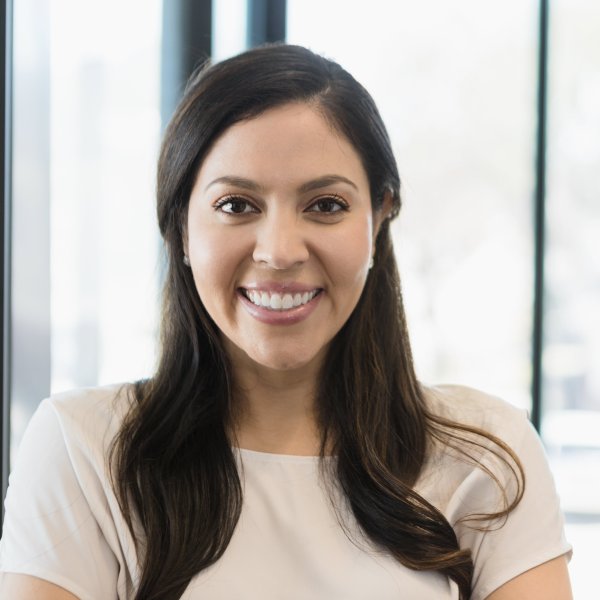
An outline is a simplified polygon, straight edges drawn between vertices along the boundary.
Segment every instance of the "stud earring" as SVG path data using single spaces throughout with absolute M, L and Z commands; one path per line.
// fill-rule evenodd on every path
M 369 270 L 371 270 L 374 265 L 374 256 L 372 256 L 370 260 L 369 266 Z
M 183 259 L 183 264 L 189 267 L 191 264 L 188 256 L 184 254 Z

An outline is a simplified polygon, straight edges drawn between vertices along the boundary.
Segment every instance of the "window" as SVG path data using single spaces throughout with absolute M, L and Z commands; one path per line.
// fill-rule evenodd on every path
M 548 140 L 546 285 L 543 367 L 543 408 L 542 433 L 547 446 L 568 522 L 568 535 L 575 548 L 572 566 L 575 598 L 589 598 L 591 590 L 597 590 L 597 548 L 600 537 L 600 341 L 600 263 L 598 256 L 600 233 L 600 142 L 600 37 L 600 5 L 592 0 L 564 1 L 552 2 L 550 17 Z
M 404 207 L 395 226 L 395 243 L 418 374 L 426 381 L 458 381 L 496 393 L 527 409 L 530 404 L 530 388 L 532 276 L 531 199 L 534 182 L 535 119 L 536 9 L 532 3 L 515 2 L 492 4 L 468 0 L 457 3 L 371 2 L 367 11 L 363 4 L 334 1 L 289 0 L 288 5 L 288 42 L 304 44 L 335 59 L 350 71 L 373 94 L 391 135 L 403 183 Z M 344 26 L 332 28 L 343 13 Z
M 152 372 L 157 318 L 160 244 L 154 214 L 154 175 L 160 132 L 161 0 L 134 0 L 124 3 L 113 0 L 86 4 L 73 0 L 24 0 L 14 3 L 12 313 L 11 444 L 13 457 L 30 416 L 43 396 L 73 387 L 89 386 L 146 376 Z
M 154 178 L 160 131 L 160 62 L 161 2 L 155 1 L 84 3 L 73 0 L 54 0 L 51 5 L 50 56 L 50 252 L 51 274 L 51 391 L 127 380 L 152 374 L 158 297 L 159 242 L 154 209 Z M 142 14 L 144 27 L 137 25 Z

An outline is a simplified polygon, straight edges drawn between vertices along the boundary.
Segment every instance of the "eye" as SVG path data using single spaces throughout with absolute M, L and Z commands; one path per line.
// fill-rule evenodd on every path
M 221 199 L 214 205 L 215 210 L 232 215 L 240 215 L 253 213 L 257 213 L 259 211 L 249 201 L 242 197 L 238 196 L 228 196 Z
M 327 196 L 319 198 L 308 207 L 307 212 L 321 213 L 326 214 L 333 214 L 348 210 L 348 204 L 340 197 L 334 195 L 332 196 Z

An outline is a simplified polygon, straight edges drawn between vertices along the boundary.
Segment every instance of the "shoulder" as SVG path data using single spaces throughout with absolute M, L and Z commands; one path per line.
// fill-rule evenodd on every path
M 514 405 L 499 397 L 468 386 L 449 384 L 442 384 L 431 386 L 422 386 L 426 403 L 433 412 L 449 418 L 465 419 L 473 423 L 483 423 L 490 418 L 511 418 L 526 417 L 526 411 Z
M 108 461 L 109 451 L 130 405 L 128 385 L 115 385 L 99 388 L 75 390 L 54 395 L 42 401 L 30 421 L 16 453 L 16 458 L 9 482 L 9 499 L 20 498 L 12 504 L 14 510 L 19 510 L 23 497 L 34 498 L 50 493 L 59 496 L 66 493 L 91 499 L 92 495 L 98 498 L 105 496 L 109 489 L 109 474 Z M 38 508 L 32 507 L 33 513 Z
M 458 492 L 464 489 L 466 483 L 477 481 L 482 485 L 500 483 L 504 485 L 514 479 L 514 461 L 502 446 L 507 446 L 518 460 L 524 438 L 536 435 L 529 422 L 526 412 L 497 397 L 469 387 L 454 385 L 422 386 L 426 407 L 434 422 L 428 455 L 421 474 L 419 486 L 428 499 L 445 512 Z M 491 490 L 487 490 L 484 501 L 493 505 L 479 512 L 494 512 Z M 490 472 L 498 478 L 497 482 L 485 475 Z M 484 494 L 480 488 L 476 493 L 483 498 Z
M 106 458 L 111 444 L 119 430 L 130 405 L 129 385 L 112 385 L 106 387 L 82 389 L 56 394 L 42 401 L 30 421 L 19 446 L 13 471 L 11 475 L 11 486 L 14 490 L 18 481 L 28 489 L 44 481 L 48 484 L 75 475 L 84 491 L 91 475 L 102 479 L 106 472 Z
M 74 444 L 83 444 L 89 447 L 98 446 L 105 450 L 119 430 L 131 404 L 132 393 L 130 384 L 114 384 L 107 386 L 74 390 L 53 395 L 42 402 L 31 422 L 30 427 L 35 427 L 36 420 L 46 422 L 50 420 L 55 421 L 58 427 L 58 432 L 67 446 Z
M 491 395 L 463 386 L 438 386 L 423 388 L 426 405 L 432 416 L 456 423 L 455 437 L 450 437 L 447 444 L 435 442 L 424 468 L 418 490 L 442 512 L 455 530 L 461 547 L 470 549 L 474 561 L 473 600 L 480 600 L 511 579 L 535 567 L 570 551 L 570 546 L 565 539 L 559 501 L 540 438 L 527 417 L 527 412 Z M 519 502 L 501 519 L 481 522 L 473 521 L 471 517 L 505 510 L 518 495 L 518 486 L 523 492 Z M 469 433 L 469 427 L 484 435 Z M 499 440 L 510 452 L 498 445 Z
M 456 385 L 437 385 L 435 386 L 422 386 L 426 405 L 431 414 L 464 426 L 475 428 L 497 437 L 508 444 L 517 443 L 520 437 L 531 429 L 528 417 L 527 411 L 512 404 L 496 396 L 469 387 Z
M 102 423 L 107 423 L 123 419 L 131 405 L 131 384 L 123 383 L 98 387 L 77 389 L 55 394 L 43 401 L 50 406 L 60 419 L 74 419 L 80 421 L 91 421 L 95 419 Z
M 2 539 L 0 543 L 0 571 L 26 574 L 45 579 L 66 588 L 78 597 L 95 598 L 114 596 L 114 589 L 126 589 L 136 571 L 136 559 L 133 541 L 124 522 L 112 486 L 108 461 L 113 441 L 130 406 L 130 388 L 127 384 L 78 390 L 58 394 L 42 401 L 29 423 L 18 450 L 5 501 L 6 509 Z
M 470 490 L 473 501 L 477 501 L 477 511 L 470 503 L 462 503 L 461 510 L 470 508 L 471 512 L 490 513 L 500 509 L 505 499 L 502 489 L 510 490 L 512 494 L 518 494 L 519 482 L 529 466 L 529 458 L 532 453 L 539 454 L 540 441 L 527 416 L 527 412 L 497 397 L 465 386 L 449 385 L 441 385 L 432 387 L 423 387 L 426 408 L 433 419 L 429 452 L 421 474 L 420 485 L 428 497 L 443 511 L 451 505 L 453 500 L 464 495 L 466 489 Z M 536 456 L 535 463 L 539 462 L 540 457 Z M 485 504 L 479 506 L 479 499 Z

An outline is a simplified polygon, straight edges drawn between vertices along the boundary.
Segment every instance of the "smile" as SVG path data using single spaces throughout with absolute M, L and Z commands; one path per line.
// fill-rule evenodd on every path
M 317 296 L 322 291 L 319 289 L 315 289 L 309 292 L 291 294 L 289 293 L 281 293 L 256 290 L 247 290 L 242 288 L 241 291 L 246 298 L 256 306 L 273 311 L 287 311 L 307 304 Z

